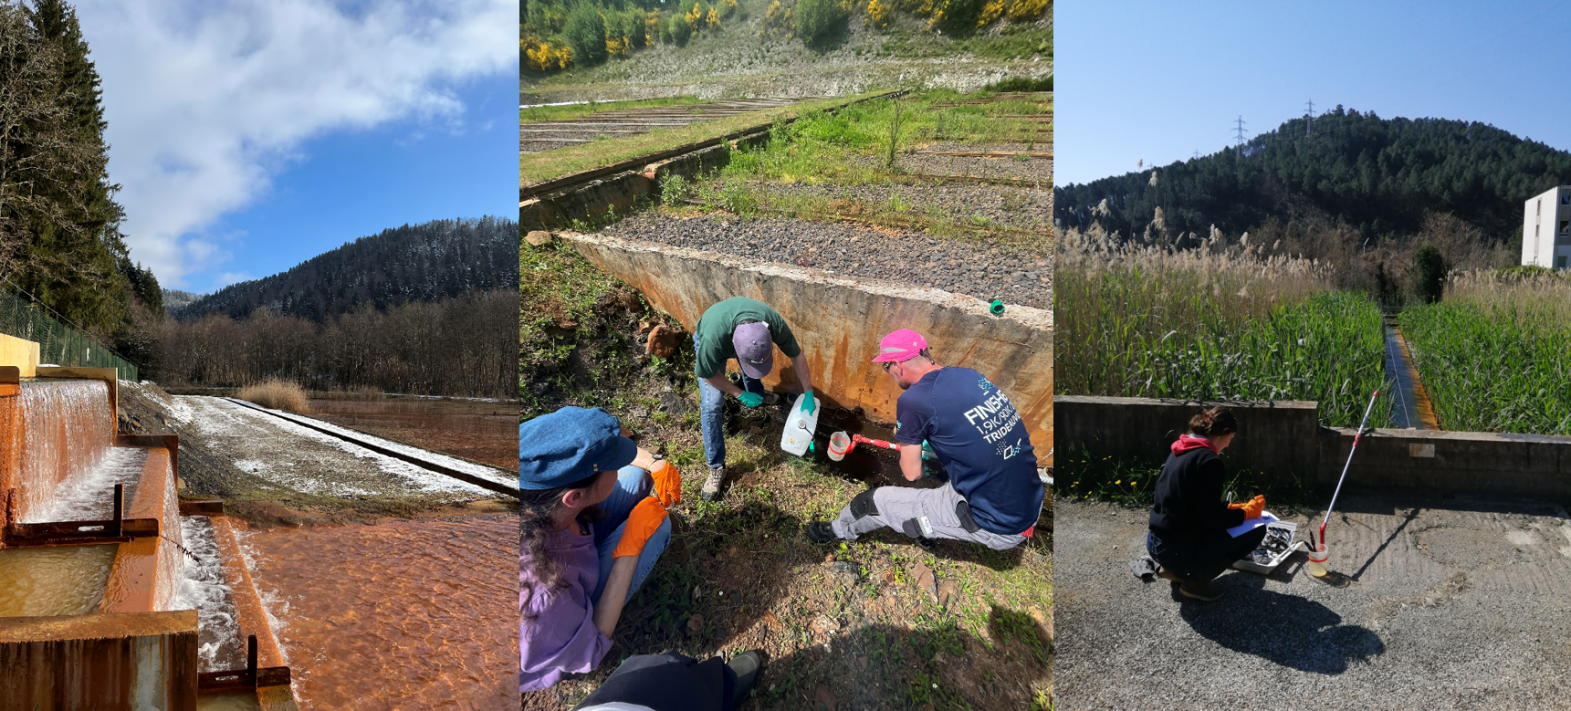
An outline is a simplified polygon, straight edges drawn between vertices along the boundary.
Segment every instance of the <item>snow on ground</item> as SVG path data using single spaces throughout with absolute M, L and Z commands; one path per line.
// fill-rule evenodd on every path
M 375 436 L 318 419 L 263 407 L 252 405 L 276 416 L 296 422 L 302 422 L 338 433 L 355 440 L 386 448 L 443 466 L 510 486 L 517 486 L 518 479 L 515 473 Z M 330 440 L 342 441 L 316 433 Z M 344 442 L 345 447 L 354 446 Z
M 240 468 L 266 480 L 301 492 L 327 496 L 348 497 L 419 495 L 456 502 L 490 498 L 495 495 L 489 490 L 449 477 L 229 401 L 209 396 L 173 396 L 171 400 L 189 409 L 188 427 L 216 450 L 229 456 Z

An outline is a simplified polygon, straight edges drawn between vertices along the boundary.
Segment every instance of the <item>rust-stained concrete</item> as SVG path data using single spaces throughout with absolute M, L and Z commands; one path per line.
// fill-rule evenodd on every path
M 0 618 L 0 711 L 64 711 L 69 709 L 120 710 L 163 709 L 167 711 L 193 711 L 196 707 L 198 613 L 194 610 L 171 612 L 100 614 L 60 617 Z
M 886 425 L 894 421 L 899 388 L 871 359 L 877 354 L 879 338 L 896 329 L 909 328 L 924 334 L 938 363 L 976 369 L 1001 388 L 1016 406 L 1044 463 L 1053 444 L 1053 328 L 1051 311 L 1010 305 L 1003 316 L 990 315 L 987 302 L 931 288 L 912 287 L 888 281 L 847 278 L 820 270 L 739 258 L 709 252 L 565 231 L 558 236 L 600 269 L 623 280 L 691 332 L 705 309 L 726 298 L 741 296 L 757 299 L 776 309 L 790 325 L 807 358 L 816 391 L 831 405 L 863 409 L 869 418 Z M 797 377 L 787 358 L 777 352 L 775 372 L 765 380 L 765 386 L 791 392 L 797 388 Z
M 269 624 L 266 612 L 240 550 L 229 517 L 220 515 L 211 517 L 226 584 L 230 590 L 236 611 L 238 629 L 242 638 L 255 634 L 258 641 L 258 667 L 285 666 L 281 651 Z
M 140 538 L 120 544 L 107 583 L 101 609 L 103 613 L 156 611 L 166 609 L 174 595 L 182 567 L 181 552 L 174 544 L 179 542 L 178 502 L 167 450 L 149 448 L 146 463 L 134 497 L 126 511 L 126 518 L 156 518 L 161 520 L 161 536 L 157 538 Z

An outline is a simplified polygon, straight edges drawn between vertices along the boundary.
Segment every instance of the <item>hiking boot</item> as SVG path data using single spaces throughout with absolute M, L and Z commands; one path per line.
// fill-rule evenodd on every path
M 724 466 L 711 468 L 709 475 L 702 487 L 700 496 L 703 501 L 714 501 L 720 498 L 721 487 L 724 481 L 726 471 Z
M 936 549 L 936 540 L 928 537 L 918 537 L 915 539 L 917 544 L 925 550 L 932 551 Z
M 727 664 L 736 675 L 735 681 L 728 708 L 737 708 L 750 693 L 755 683 L 762 661 L 761 655 L 756 651 L 749 650 L 732 658 Z
M 829 522 L 820 521 L 816 521 L 808 524 L 804 527 L 804 531 L 809 540 L 815 543 L 824 544 L 830 543 L 834 541 L 838 538 Z
M 1178 589 L 1180 594 L 1186 597 L 1204 602 L 1211 602 L 1221 597 L 1225 592 L 1214 585 L 1210 579 L 1192 578 L 1183 582 Z
M 1157 570 L 1156 575 L 1161 578 L 1176 583 L 1183 583 L 1183 578 L 1172 572 L 1164 568 L 1159 566 Z

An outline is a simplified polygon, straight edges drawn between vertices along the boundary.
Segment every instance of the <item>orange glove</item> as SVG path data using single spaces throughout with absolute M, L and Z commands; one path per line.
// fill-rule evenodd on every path
M 681 476 L 679 471 L 665 459 L 655 463 L 650 473 L 654 482 L 655 494 L 663 506 L 669 507 L 679 504 L 681 500 Z
M 658 499 L 651 497 L 647 497 L 637 504 L 631 512 L 625 524 L 622 536 L 613 553 L 613 558 L 639 555 L 650 537 L 655 533 L 667 516 L 667 512 Z
M 1263 512 L 1265 500 L 1263 495 L 1258 495 L 1253 499 L 1244 503 L 1235 503 L 1227 505 L 1231 509 L 1240 509 L 1244 511 L 1247 520 L 1252 519 L 1259 518 Z

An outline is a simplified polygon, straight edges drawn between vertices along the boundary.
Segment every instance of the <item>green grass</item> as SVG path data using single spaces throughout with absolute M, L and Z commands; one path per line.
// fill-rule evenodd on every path
M 1493 303 L 1461 299 L 1408 307 L 1400 314 L 1400 323 L 1442 428 L 1452 430 L 1571 435 L 1571 324 L 1566 321 L 1565 293 L 1556 300 L 1546 294 L 1544 301 L 1513 300 Z
M 1261 260 L 1253 256 L 1213 258 L 1148 250 L 1117 256 L 1075 253 L 1059 260 L 1055 276 L 1056 319 L 1055 386 L 1061 394 L 1224 400 L 1317 400 L 1323 425 L 1357 427 L 1370 393 L 1385 383 L 1383 317 L 1373 298 L 1357 293 L 1328 291 L 1327 282 L 1308 265 L 1280 258 Z M 1372 427 L 1391 426 L 1389 398 L 1383 398 L 1370 419 Z
M 704 102 L 693 95 L 677 97 L 630 101 L 592 102 L 561 106 L 543 106 L 519 110 L 519 119 L 521 123 L 527 123 L 549 121 L 561 121 L 583 117 L 592 113 L 650 107 L 662 107 L 700 104 Z
M 871 92 L 860 95 L 810 101 L 795 105 L 739 114 L 680 127 L 659 129 L 642 134 L 593 142 L 544 152 L 520 155 L 520 184 L 524 186 L 626 160 L 650 153 L 716 137 L 756 125 L 765 125 L 802 114 L 823 109 L 882 92 Z

